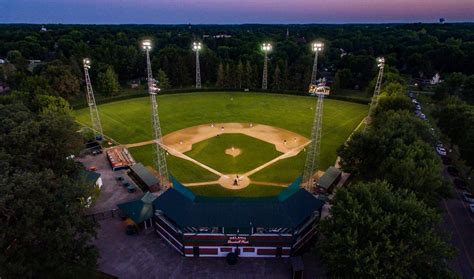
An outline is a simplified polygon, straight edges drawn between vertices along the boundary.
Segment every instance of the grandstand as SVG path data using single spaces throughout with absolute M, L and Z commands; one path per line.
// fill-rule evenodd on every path
M 300 188 L 301 178 L 299 178 L 276 197 L 258 198 L 207 198 L 196 196 L 191 191 L 176 180 L 172 178 L 173 186 L 153 201 L 154 214 L 152 218 L 156 232 L 181 254 L 187 257 L 223 257 L 232 252 L 242 257 L 288 257 L 300 253 L 317 234 L 317 229 L 315 225 L 318 221 L 324 201 L 317 199 L 305 190 Z

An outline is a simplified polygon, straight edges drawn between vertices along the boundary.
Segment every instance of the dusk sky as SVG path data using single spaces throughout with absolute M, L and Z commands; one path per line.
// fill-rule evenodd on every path
M 444 17 L 449 22 L 474 21 L 474 0 L 297 0 L 0 0 L 0 23 L 111 23 L 115 24 L 124 23 L 139 23 L 164 24 L 187 23 L 199 24 L 212 23 L 220 24 L 233 23 L 370 23 L 393 22 L 436 22 L 440 17 Z

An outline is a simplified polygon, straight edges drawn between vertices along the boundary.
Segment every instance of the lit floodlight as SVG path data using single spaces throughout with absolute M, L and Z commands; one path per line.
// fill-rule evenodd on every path
M 85 58 L 84 57 L 83 62 L 84 67 L 89 68 L 90 68 L 90 66 L 91 62 L 89 58 Z
M 200 42 L 194 42 L 192 47 L 193 51 L 197 51 L 201 50 L 202 46 Z
M 316 42 L 312 44 L 312 50 L 316 52 L 321 51 L 322 51 L 322 50 L 324 46 L 325 45 L 321 42 Z
M 271 51 L 272 47 L 270 43 L 265 43 L 263 44 L 262 45 L 262 49 L 266 52 Z
M 377 63 L 379 68 L 383 66 L 385 62 L 385 61 L 384 57 L 378 57 L 377 59 Z
M 152 47 L 151 40 L 143 40 L 142 43 L 142 48 L 145 50 L 151 50 Z

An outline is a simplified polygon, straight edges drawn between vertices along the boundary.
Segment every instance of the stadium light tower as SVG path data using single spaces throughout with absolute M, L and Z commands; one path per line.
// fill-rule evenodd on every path
M 312 49 L 315 53 L 313 66 L 310 88 L 312 84 L 313 85 L 317 85 L 316 77 L 317 75 L 317 70 L 318 56 L 319 52 L 323 50 L 324 44 L 321 42 L 314 42 L 312 45 Z
M 382 82 L 385 63 L 385 59 L 382 57 L 378 57 L 377 60 L 377 65 L 379 69 L 379 71 L 374 91 L 374 93 L 372 97 L 370 106 L 367 118 L 366 117 L 364 131 L 368 128 L 367 127 L 371 121 L 372 115 L 374 110 L 378 104 L 379 98 L 379 96 L 381 89 Z
M 202 46 L 200 42 L 194 42 L 192 48 L 193 50 L 196 54 L 196 88 L 199 89 L 201 88 L 201 79 L 200 70 L 199 51 L 201 50 Z
M 161 128 L 159 118 L 157 101 L 156 100 L 156 95 L 160 90 L 157 86 L 156 82 L 153 77 L 152 72 L 149 52 L 151 51 L 152 45 L 150 40 L 144 40 L 142 43 L 142 49 L 146 52 L 147 72 L 148 92 L 150 96 L 151 103 L 152 117 L 153 133 L 153 137 L 155 142 L 154 147 L 154 160 L 155 166 L 159 173 L 161 186 L 169 187 L 169 180 L 167 167 L 166 160 L 166 153 L 162 146 L 163 142 Z
M 91 61 L 88 57 L 83 59 L 83 64 L 86 84 L 87 98 L 87 102 L 90 110 L 91 122 L 93 131 L 95 134 L 95 138 L 100 141 L 103 140 L 103 132 L 98 111 L 96 104 L 92 86 L 90 81 L 89 70 L 91 66 Z
M 314 171 L 316 171 L 318 167 L 320 154 L 320 149 L 322 134 L 323 106 L 324 96 L 329 94 L 329 91 L 319 90 L 315 82 L 316 74 L 317 58 L 318 52 L 323 49 L 323 43 L 314 43 L 313 46 L 313 50 L 316 52 L 315 57 L 315 62 L 313 70 L 312 83 L 310 87 L 310 94 L 317 94 L 317 101 L 311 135 L 311 142 L 308 148 L 304 171 L 303 176 L 303 185 L 307 191 L 311 191 L 313 184 L 313 177 Z
M 262 49 L 264 52 L 264 66 L 263 70 L 262 87 L 263 90 L 267 90 L 268 88 L 268 77 L 267 79 L 268 73 L 268 52 L 271 51 L 272 47 L 270 43 L 265 43 L 262 45 Z

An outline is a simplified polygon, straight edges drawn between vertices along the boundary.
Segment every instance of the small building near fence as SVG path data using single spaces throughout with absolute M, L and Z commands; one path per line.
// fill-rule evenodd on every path
M 316 192 L 319 194 L 331 194 L 334 187 L 339 181 L 341 179 L 342 171 L 339 169 L 331 165 L 321 177 L 317 183 L 316 186 Z
M 129 175 L 137 184 L 143 191 L 149 191 L 156 190 L 159 186 L 159 182 L 158 180 L 149 169 L 147 169 L 142 163 L 138 163 L 130 167 L 130 170 Z
M 154 214 L 153 203 L 157 197 L 151 193 L 147 192 L 139 199 L 124 203 L 118 204 L 118 208 L 137 225 L 144 224 L 145 229 L 152 226 L 152 222 L 151 218 L 152 218 Z

